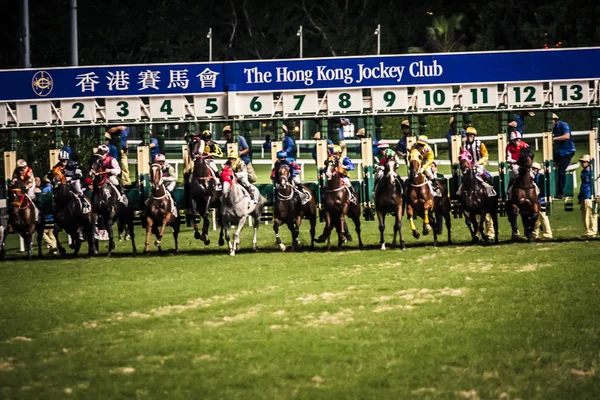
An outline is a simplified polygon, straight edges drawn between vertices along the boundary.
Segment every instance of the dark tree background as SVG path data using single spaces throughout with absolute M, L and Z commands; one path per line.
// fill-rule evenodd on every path
M 78 16 L 79 30 L 79 65 L 131 63 L 188 62 L 208 60 L 208 28 L 213 28 L 213 60 L 292 58 L 299 56 L 297 29 L 303 24 L 304 57 L 318 57 L 374 54 L 376 50 L 376 37 L 373 33 L 378 23 L 382 26 L 381 50 L 382 54 L 400 54 L 412 51 L 500 50 L 557 47 L 593 46 L 600 43 L 600 26 L 595 19 L 600 13 L 600 3 L 596 0 L 579 0 L 572 2 L 553 0 L 497 0 L 472 2 L 435 0 L 430 1 L 332 0 L 259 1 L 245 0 L 79 0 Z M 34 67 L 68 65 L 70 58 L 69 0 L 30 1 L 31 62 Z M 0 68 L 16 68 L 20 66 L 20 35 L 19 0 L 3 0 L 5 20 L 0 35 Z

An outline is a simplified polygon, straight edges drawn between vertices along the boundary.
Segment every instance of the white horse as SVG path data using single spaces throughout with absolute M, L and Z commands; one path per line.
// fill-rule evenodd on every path
M 239 236 L 249 215 L 253 218 L 254 237 L 253 238 L 253 250 L 257 252 L 257 232 L 265 200 L 255 186 L 251 185 L 254 192 L 254 198 L 259 200 L 256 205 L 250 198 L 246 190 L 234 179 L 233 185 L 228 182 L 223 183 L 221 203 L 222 226 L 225 232 L 225 239 L 227 240 L 231 256 L 235 256 L 235 252 L 239 250 Z M 229 232 L 233 224 L 237 227 L 233 234 L 233 240 L 231 240 Z

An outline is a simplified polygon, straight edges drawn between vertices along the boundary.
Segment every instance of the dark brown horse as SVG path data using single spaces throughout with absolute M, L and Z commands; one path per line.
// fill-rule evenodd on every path
M 384 175 L 378 182 L 375 189 L 374 199 L 375 207 L 379 222 L 380 240 L 381 251 L 386 249 L 384 237 L 385 225 L 385 218 L 387 214 L 395 215 L 394 232 L 392 247 L 396 248 L 396 238 L 399 234 L 400 249 L 406 249 L 402 236 L 403 194 L 403 186 L 396 172 L 396 162 L 395 158 L 391 157 L 387 159 L 384 171 Z
M 517 219 L 520 213 L 526 237 L 529 243 L 532 238 L 532 234 L 534 226 L 539 214 L 540 206 L 533 180 L 530 172 L 533 158 L 533 154 L 529 148 L 525 148 L 521 152 L 517 163 L 519 167 L 519 175 L 512 186 L 510 193 L 510 200 L 507 201 L 507 213 L 512 229 L 512 233 L 511 237 L 514 241 L 518 236 Z
M 472 236 L 472 243 L 477 243 L 479 240 L 477 233 L 479 232 L 483 239 L 491 240 L 484 232 L 485 218 L 488 213 L 492 219 L 495 232 L 494 242 L 498 244 L 498 195 L 489 196 L 485 187 L 477 178 L 472 161 L 472 157 L 469 152 L 463 151 L 459 158 L 460 167 L 462 174 L 462 189 L 459 201 L 463 209 L 465 216 L 465 220 Z M 481 218 L 477 222 L 477 216 Z
M 9 187 L 8 210 L 8 232 L 17 232 L 23 238 L 28 257 L 31 261 L 33 250 L 33 234 L 37 232 L 38 256 L 42 258 L 42 249 L 41 245 L 44 225 L 44 220 L 41 216 L 36 222 L 35 207 L 30 198 L 26 195 L 27 190 L 24 184 L 17 180 L 12 182 Z M 4 232 L 2 249 L 5 248 L 6 232 Z
M 219 210 L 220 206 L 221 191 L 217 189 L 214 178 L 214 174 L 208 164 L 208 156 L 202 155 L 202 149 L 204 149 L 204 141 L 196 138 L 190 142 L 189 147 L 190 154 L 193 159 L 193 169 L 189 176 L 189 181 L 186 186 L 189 192 L 185 195 L 191 204 L 190 209 L 194 218 L 194 237 L 203 241 L 205 245 L 209 245 L 208 230 L 210 224 L 209 209 L 214 208 L 219 219 L 221 214 Z M 197 214 L 203 218 L 202 232 L 200 234 L 198 225 L 199 219 Z M 225 243 L 220 240 L 220 246 Z
M 423 157 L 418 150 L 414 149 L 410 152 L 408 159 L 409 163 L 409 174 L 406 197 L 406 214 L 414 237 L 418 239 L 420 235 L 414 223 L 414 217 L 417 216 L 422 218 L 424 222 L 423 229 L 423 234 L 426 235 L 432 230 L 430 221 L 436 226 L 434 213 L 435 207 L 435 201 L 426 176 L 420 171 L 422 163 Z M 433 229 L 434 241 L 434 245 L 437 245 L 437 229 Z
M 303 190 L 310 194 L 310 199 L 303 206 L 301 196 L 296 189 L 292 181 L 291 170 L 288 165 L 281 165 L 276 173 L 276 178 L 277 186 L 275 192 L 275 204 L 273 208 L 274 218 L 274 223 L 273 227 L 275 234 L 277 244 L 282 251 L 286 251 L 286 247 L 282 242 L 279 235 L 279 227 L 285 223 L 292 234 L 292 245 L 294 250 L 297 250 L 299 245 L 298 238 L 302 219 L 308 219 L 310 223 L 310 231 L 311 241 L 310 250 L 314 249 L 317 214 L 316 201 L 311 191 L 305 185 Z
M 447 230 L 448 240 L 448 244 L 452 243 L 451 234 L 451 227 L 452 223 L 451 214 L 451 201 L 446 187 L 438 182 L 439 189 L 441 196 L 434 196 L 434 200 L 435 228 L 436 232 L 438 236 L 442 234 L 443 230 L 443 226 L 444 222 Z
M 113 223 L 117 222 L 118 226 L 128 230 L 132 245 L 132 251 L 135 256 L 136 252 L 134 226 L 134 212 L 133 207 L 126 197 L 121 200 L 121 195 L 117 189 L 109 180 L 105 172 L 100 172 L 102 161 L 98 155 L 93 156 L 89 175 L 93 185 L 92 194 L 92 209 L 95 219 L 95 223 L 99 223 L 99 227 L 103 227 L 108 233 L 109 237 L 109 247 L 107 257 L 111 256 L 115 246 L 113 231 Z
M 163 182 L 162 166 L 156 163 L 151 165 L 151 171 L 150 175 L 151 183 L 151 193 L 146 203 L 145 211 L 146 217 L 146 237 L 144 253 L 148 255 L 150 248 L 150 237 L 152 233 L 156 236 L 155 244 L 160 252 L 162 252 L 161 244 L 165 229 L 168 224 L 173 230 L 173 234 L 175 245 L 175 253 L 179 253 L 178 244 L 178 235 L 180 231 L 180 222 L 176 204 L 173 198 L 166 188 Z
M 88 242 L 88 257 L 97 254 L 94 237 L 94 223 L 91 208 L 88 212 L 84 212 L 84 205 L 81 201 L 71 190 L 63 174 L 58 172 L 54 172 L 52 182 L 53 182 L 54 204 L 54 234 L 59 252 L 64 256 L 66 252 L 59 239 L 59 232 L 62 228 L 69 235 L 73 244 L 74 255 L 77 256 L 80 250 L 82 242 L 80 238 L 80 230 L 84 233 Z
M 323 203 L 326 225 L 323 236 L 327 238 L 327 248 L 330 249 L 330 234 L 334 227 L 338 235 L 338 249 L 341 250 L 342 244 L 346 240 L 345 225 L 345 216 L 347 215 L 353 220 L 358 238 L 359 244 L 359 248 L 363 250 L 364 246 L 361 238 L 360 217 L 360 203 L 357 198 L 356 203 L 351 202 L 349 190 L 345 186 L 341 174 L 336 168 L 331 177 L 326 183 L 323 196 Z

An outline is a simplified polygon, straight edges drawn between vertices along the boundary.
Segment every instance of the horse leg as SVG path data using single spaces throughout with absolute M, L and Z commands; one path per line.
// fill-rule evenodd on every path
M 203 241 L 205 245 L 211 244 L 207 237 L 210 221 L 208 215 L 209 217 L 209 212 L 211 201 L 211 196 L 209 196 L 206 201 L 206 205 L 203 211 L 203 222 L 202 231 L 200 235 L 197 239 L 199 239 Z
M 239 221 L 238 220 L 237 226 L 233 233 L 232 238 L 232 245 L 230 253 L 231 256 L 235 256 L 235 251 L 239 251 L 240 245 L 239 247 L 241 229 L 242 230 L 246 221 L 247 217 L 245 214 Z
M 339 226 L 336 226 L 336 230 L 338 234 L 338 250 L 342 250 L 342 245 L 346 240 L 344 227 L 345 227 L 345 217 L 343 212 L 342 212 L 338 221 Z
M 232 244 L 230 239 L 230 234 L 231 224 L 228 222 L 227 222 L 223 224 L 223 228 L 222 228 L 224 231 L 225 240 L 227 243 L 230 251 L 230 255 L 233 250 Z
M 5 259 L 6 255 L 5 247 L 6 233 L 4 228 L 0 223 L 0 261 L 2 261 Z
M 474 224 L 474 222 L 473 213 L 465 210 L 463 214 L 464 214 L 465 222 L 468 228 L 472 238 L 471 244 L 472 243 L 474 244 L 478 242 L 478 240 L 476 228 L 476 219 Z
M 491 215 L 492 220 L 494 229 L 494 241 L 497 245 L 499 243 L 499 239 L 498 220 L 498 215 L 497 210 L 495 210 L 490 213 Z
M 127 215 L 127 221 L 126 221 L 132 246 L 132 254 L 135 256 L 137 253 L 136 245 L 135 244 L 134 223 L 134 216 L 133 211 L 128 210 Z
M 329 211 L 326 211 L 325 214 L 326 226 L 324 232 L 325 235 L 327 239 L 327 250 L 330 251 L 331 247 L 330 241 L 330 237 L 332 229 L 331 222 L 331 215 Z
M 384 251 L 386 249 L 384 237 L 385 225 L 385 213 L 381 211 L 377 210 L 377 214 L 379 223 L 380 239 L 380 250 Z M 392 246 L 393 247 L 395 247 L 395 244 L 396 236 L 394 233 L 394 240 Z
M 413 236 L 415 239 L 419 239 L 420 235 L 416 228 L 414 221 L 414 210 L 412 206 L 413 205 L 407 204 L 407 209 L 406 214 L 409 221 L 411 231 L 412 231 Z
M 364 247 L 361 236 L 360 214 L 360 210 L 359 212 L 354 214 L 352 217 L 352 219 L 355 225 L 355 230 L 357 234 L 359 243 L 359 249 L 363 249 Z
M 438 234 L 436 230 L 434 228 L 433 230 L 433 234 L 434 246 L 437 246 L 438 244 L 438 240 L 437 238 Z M 436 217 L 432 215 L 430 218 L 432 222 L 432 223 L 435 227 L 436 221 L 435 219 Z M 427 215 L 426 213 L 425 215 Z
M 163 218 L 162 223 L 159 234 L 156 241 L 155 240 L 155 245 L 158 246 L 159 251 L 162 251 L 161 247 L 162 241 L 163 236 L 164 238 L 164 231 L 170 218 L 173 215 L 169 212 L 168 211 Z
M 111 216 L 110 215 L 106 223 L 106 227 L 109 237 L 109 247 L 107 255 L 107 258 L 112 256 L 112 251 L 115 247 L 113 232 L 113 217 Z
M 259 227 L 260 221 L 260 217 L 253 217 L 253 246 L 252 248 L 254 252 L 258 251 L 257 242 L 257 232 Z
M 299 244 L 299 237 L 300 229 L 302 221 L 302 216 L 298 214 L 295 221 L 292 225 L 293 231 L 292 229 L 293 246 L 295 250 L 298 250 Z
M 429 209 L 425 207 L 424 209 L 423 230 L 423 235 L 428 235 L 429 233 L 432 229 L 430 224 L 430 218 L 429 214 L 430 210 Z M 432 214 L 431 219 L 431 220 L 435 220 L 434 219 Z M 435 226 L 435 222 L 433 225 Z
M 311 242 L 310 249 L 311 251 L 314 250 L 315 237 L 316 231 L 316 224 L 317 220 L 316 215 L 312 215 L 310 218 L 310 230 Z
M 55 222 L 53 230 L 53 234 L 55 238 L 56 242 L 56 247 L 58 248 L 59 252 L 62 256 L 66 256 L 66 249 L 65 249 L 60 241 L 59 236 L 60 229 L 59 224 Z
M 144 250 L 144 254 L 148 256 L 150 249 L 150 241 L 152 230 L 153 224 L 153 220 L 152 218 L 149 214 L 146 218 L 146 237 Z
M 405 242 L 404 242 L 402 234 L 402 221 L 403 207 L 401 202 L 397 207 L 396 216 L 394 227 L 395 232 L 394 233 L 394 240 L 397 232 L 399 237 L 399 241 L 400 247 L 401 250 L 405 250 L 406 248 Z
M 178 243 L 178 237 L 180 230 L 180 222 L 178 216 L 176 216 L 172 226 L 173 231 L 173 235 L 175 247 L 175 254 L 179 254 Z
M 511 224 L 512 232 L 511 236 L 511 240 L 516 240 L 519 236 L 517 223 L 517 219 L 519 214 L 519 210 L 517 205 L 513 204 L 509 207 L 508 214 L 509 221 Z
M 279 234 L 279 230 L 281 223 L 281 222 L 278 218 L 274 218 L 273 223 L 273 229 L 275 234 L 276 242 L 281 251 L 285 252 L 286 248 L 286 247 L 282 242 Z

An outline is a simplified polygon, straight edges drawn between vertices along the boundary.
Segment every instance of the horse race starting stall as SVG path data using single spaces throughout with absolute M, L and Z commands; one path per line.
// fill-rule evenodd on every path
M 555 183 L 551 126 L 551 112 L 566 109 L 592 109 L 589 142 L 594 171 L 599 169 L 598 140 L 600 47 L 586 48 L 460 53 L 395 55 L 300 59 L 134 65 L 116 65 L 0 70 L 0 129 L 10 136 L 10 150 L 4 153 L 5 177 L 9 178 L 17 158 L 17 139 L 25 129 L 53 129 L 55 148 L 50 150 L 50 160 L 55 159 L 61 143 L 61 130 L 86 126 L 96 127 L 95 134 L 101 143 L 106 125 L 145 125 L 144 136 L 138 151 L 137 165 L 141 186 L 127 194 L 140 210 L 148 193 L 147 179 L 149 159 L 150 124 L 188 124 L 190 131 L 201 124 L 230 123 L 235 141 L 228 148 L 234 148 L 246 121 L 277 120 L 277 140 L 272 143 L 273 154 L 280 148 L 283 120 L 317 120 L 322 139 L 317 140 L 317 168 L 321 168 L 325 159 L 331 119 L 346 117 L 364 117 L 366 136 L 360 143 L 362 162 L 358 181 L 353 182 L 363 208 L 373 211 L 373 171 L 371 138 L 378 136 L 374 117 L 408 114 L 413 134 L 408 139 L 409 147 L 417 135 L 427 133 L 427 114 L 452 114 L 459 130 L 471 126 L 471 113 L 494 112 L 498 114 L 498 134 L 490 138 L 498 144 L 498 172 L 494 180 L 502 206 L 506 200 L 507 172 L 504 156 L 510 114 L 526 110 L 544 112 L 546 129 L 541 135 L 547 202 L 551 206 Z M 461 140 L 459 135 L 453 139 L 452 179 L 444 182 L 452 199 L 456 216 L 461 215 L 454 195 L 461 182 L 456 159 Z M 320 208 L 323 180 L 321 170 L 314 186 Z M 272 203 L 272 187 L 263 185 L 260 190 Z M 189 158 L 183 149 L 184 169 L 189 170 Z M 114 135 L 120 155 L 119 132 Z M 183 196 L 179 192 L 176 196 L 183 203 Z M 372 219 L 372 212 L 366 212 L 367 219 Z M 595 194 L 600 189 L 595 179 Z

